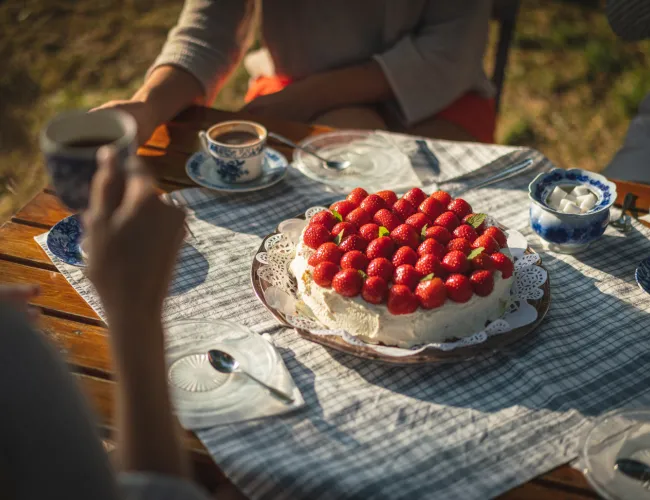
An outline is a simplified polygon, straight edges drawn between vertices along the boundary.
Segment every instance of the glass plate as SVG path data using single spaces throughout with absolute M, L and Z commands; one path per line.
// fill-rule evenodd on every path
M 306 176 L 316 181 L 340 188 L 362 187 L 370 191 L 377 191 L 391 185 L 391 179 L 395 176 L 395 172 L 402 169 L 402 164 L 409 164 L 409 158 L 386 139 L 371 131 L 348 130 L 323 134 L 305 139 L 300 145 L 312 150 L 324 158 L 339 161 L 350 161 L 353 165 L 342 171 L 328 170 L 318 159 L 298 149 L 294 150 L 293 158 L 295 166 Z
M 650 499 L 650 489 L 644 487 L 642 483 L 627 476 L 615 470 L 615 463 L 620 458 L 632 458 L 648 463 L 650 454 L 650 408 L 639 410 L 617 410 L 606 414 L 599 418 L 585 436 L 580 447 L 582 463 L 585 475 L 594 488 L 605 498 L 611 500 L 637 500 Z
M 167 326 L 165 351 L 167 363 L 167 373 L 170 390 L 176 411 L 183 414 L 210 415 L 219 415 L 243 411 L 261 397 L 265 397 L 265 391 L 259 389 L 258 385 L 243 374 L 222 374 L 213 369 L 208 360 L 207 353 L 209 349 L 218 349 L 227 352 L 238 360 L 242 368 L 266 383 L 270 383 L 278 364 L 278 357 L 273 347 L 259 335 L 238 324 L 222 320 L 185 320 L 171 323 Z

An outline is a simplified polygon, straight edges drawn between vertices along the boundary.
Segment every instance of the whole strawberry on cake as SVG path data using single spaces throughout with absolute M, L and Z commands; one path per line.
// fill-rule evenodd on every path
M 331 329 L 342 329 L 370 343 L 402 347 L 443 342 L 468 336 L 482 330 L 488 322 L 500 317 L 509 298 L 514 269 L 505 234 L 498 227 L 488 225 L 488 215 L 474 212 L 469 203 L 460 198 L 453 199 L 447 192 L 438 191 L 428 195 L 418 188 L 411 189 L 401 198 L 389 190 L 368 194 L 363 188 L 356 188 L 343 200 L 335 202 L 330 208 L 314 215 L 303 232 L 290 268 L 298 283 L 298 297 L 308 306 L 319 321 Z

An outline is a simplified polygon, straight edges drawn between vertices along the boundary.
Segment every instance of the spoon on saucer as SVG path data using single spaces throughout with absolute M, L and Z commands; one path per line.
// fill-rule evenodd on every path
M 268 132 L 267 135 L 272 138 L 291 147 L 301 150 L 323 162 L 325 168 L 332 170 L 339 171 L 345 170 L 351 166 L 351 161 L 345 161 L 327 160 L 309 149 L 299 145 L 288 139 L 282 136 L 272 132 Z
M 263 387 L 287 404 L 291 404 L 294 402 L 294 398 L 283 392 L 268 385 L 241 368 L 240 363 L 233 357 L 229 354 L 223 351 L 214 349 L 208 351 L 208 358 L 211 365 L 214 369 L 221 373 L 240 373 L 245 375 L 255 382 Z
M 648 488 L 650 485 L 650 466 L 642 462 L 632 458 L 619 458 L 614 465 L 614 469 L 633 479 L 642 482 L 644 487 Z

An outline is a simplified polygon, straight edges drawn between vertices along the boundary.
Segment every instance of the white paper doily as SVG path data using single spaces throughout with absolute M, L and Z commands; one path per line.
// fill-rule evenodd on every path
M 502 317 L 492 322 L 483 330 L 454 342 L 437 343 L 415 346 L 410 349 L 369 344 L 343 330 L 330 330 L 309 316 L 301 301 L 297 299 L 295 279 L 289 271 L 301 233 L 311 217 L 326 208 L 314 207 L 307 210 L 304 219 L 290 219 L 283 222 L 278 226 L 278 233 L 271 236 L 265 241 L 263 252 L 257 253 L 255 258 L 262 264 L 257 271 L 258 277 L 270 284 L 264 291 L 264 297 L 268 306 L 285 315 L 286 321 L 294 327 L 306 330 L 315 335 L 336 335 L 352 345 L 362 345 L 386 356 L 399 357 L 411 356 L 429 348 L 450 351 L 467 346 L 481 344 L 489 338 L 535 322 L 538 316 L 537 309 L 528 301 L 541 299 L 545 293 L 542 288 L 548 277 L 546 270 L 536 264 L 540 262 L 539 254 L 526 254 L 528 246 L 526 239 L 521 233 L 515 230 L 507 230 L 508 246 L 514 260 L 515 273 L 511 293 L 510 301 Z

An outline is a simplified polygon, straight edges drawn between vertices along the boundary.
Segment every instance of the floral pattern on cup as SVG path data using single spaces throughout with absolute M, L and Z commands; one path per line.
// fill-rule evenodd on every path
M 262 143 L 247 147 L 236 149 L 231 148 L 227 146 L 223 146 L 213 143 L 209 143 L 209 150 L 221 158 L 226 158 L 241 159 L 250 158 L 261 154 L 266 144 Z
M 229 160 L 214 158 L 214 160 L 217 166 L 217 172 L 224 181 L 234 183 L 241 177 L 250 173 L 244 167 L 246 161 L 237 159 Z
M 234 184 L 254 181 L 262 175 L 264 154 L 267 136 L 267 130 L 261 125 L 254 122 L 234 120 L 220 123 L 212 126 L 206 131 L 200 131 L 198 134 L 202 149 L 214 159 L 218 174 L 224 182 Z M 219 142 L 220 135 L 229 132 L 245 132 L 257 138 L 252 143 L 234 144 Z
M 609 222 L 610 214 L 610 208 L 616 199 L 616 186 L 602 175 L 578 169 L 565 170 L 557 168 L 547 172 L 539 174 L 529 185 L 530 211 L 530 226 L 550 250 L 562 253 L 573 253 L 583 250 L 592 242 L 602 236 Z M 582 214 L 570 214 L 557 211 L 548 205 L 547 200 L 550 194 L 556 186 L 580 186 L 587 186 L 597 198 L 596 204 L 589 212 Z

